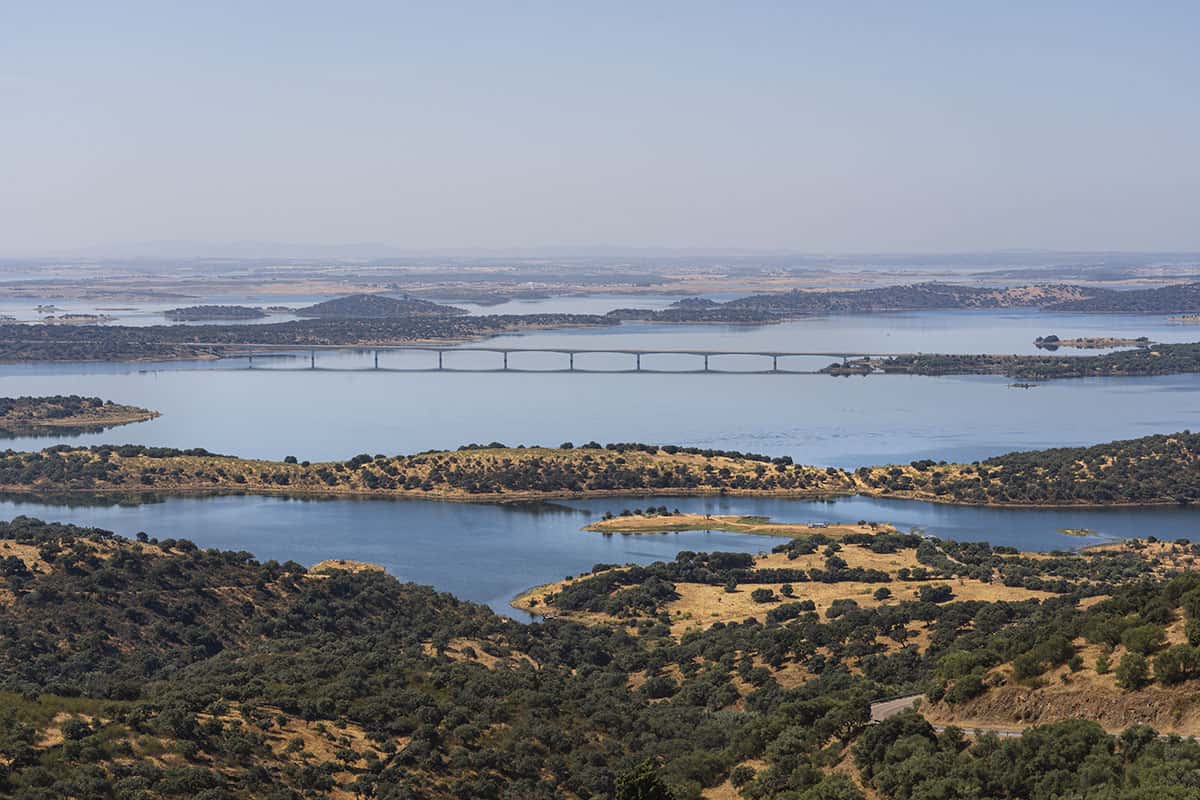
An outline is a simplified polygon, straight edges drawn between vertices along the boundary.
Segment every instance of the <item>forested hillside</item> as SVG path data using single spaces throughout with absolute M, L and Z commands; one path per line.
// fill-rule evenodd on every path
M 937 735 L 914 715 L 870 727 L 868 702 L 877 697 L 941 687 L 948 698 L 991 665 L 1035 660 L 1042 671 L 1072 658 L 1071 636 L 1127 639 L 1133 630 L 1191 603 L 1192 583 L 1155 583 L 1192 548 L 1177 546 L 1170 559 L 1136 551 L 1041 560 L 980 546 L 939 545 L 889 533 L 834 542 L 804 539 L 781 546 L 779 557 L 799 562 L 824 549 L 825 571 L 851 568 L 860 559 L 912 554 L 929 574 L 893 599 L 878 593 L 861 606 L 847 584 L 847 596 L 816 611 L 797 582 L 794 597 L 762 600 L 763 614 L 738 621 L 698 620 L 678 631 L 668 610 L 650 604 L 622 622 L 553 620 L 528 626 L 373 570 L 312 571 L 293 563 L 256 562 L 249 554 L 200 550 L 188 541 L 144 536 L 133 542 L 102 531 L 21 519 L 0 525 L 0 794 L 21 798 L 442 798 L 698 798 L 708 790 L 754 799 L 862 800 L 868 787 L 888 800 L 914 797 L 989 798 L 1180 797 L 1174 771 L 1200 771 L 1200 751 L 1194 745 L 1158 744 L 1141 728 L 1117 739 L 1092 726 L 1072 722 L 1000 744 L 985 737 L 972 746 L 956 733 Z M 654 595 L 654 585 L 716 580 L 749 566 L 736 554 L 685 554 L 607 589 Z M 959 599 L 963 580 L 984 581 L 998 568 L 1007 586 L 1048 579 L 1054 591 L 1024 589 L 1025 600 Z M 1004 764 L 1017 757 L 1050 759 L 1059 765 L 1046 780 Z M 1082 611 L 1080 597 L 1115 591 L 1114 599 Z M 579 587 L 622 571 L 602 566 Z
M 869 493 L 887 494 L 960 503 L 1006 505 L 1117 505 L 1190 504 L 1200 498 L 1200 434 L 1187 431 L 1173 434 L 1155 435 L 1086 447 L 1060 448 L 1010 453 L 970 465 L 949 465 L 926 460 L 913 462 L 908 465 L 858 470 L 856 476 Z

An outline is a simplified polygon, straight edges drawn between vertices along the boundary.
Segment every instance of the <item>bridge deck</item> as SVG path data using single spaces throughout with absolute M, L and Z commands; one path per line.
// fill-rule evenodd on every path
M 634 373 L 677 374 L 820 374 L 820 370 L 780 367 L 780 359 L 810 357 L 842 359 L 882 357 L 886 354 L 821 351 L 769 351 L 686 349 L 534 347 L 504 347 L 480 345 L 446 346 L 415 344 L 411 345 L 321 345 L 307 346 L 285 345 L 231 345 L 245 348 L 244 352 L 229 352 L 230 345 L 222 345 L 221 354 L 226 358 L 247 358 L 246 368 L 254 369 L 254 358 L 308 357 L 308 367 L 271 367 L 273 371 L 313 370 L 351 372 L 371 371 L 388 372 L 454 372 L 477 373 L 500 372 L 529 373 L 574 373 L 611 374 Z M 337 367 L 317 366 L 317 352 L 344 351 L 373 354 L 371 365 Z M 436 366 L 401 368 L 380 363 L 380 354 L 397 352 L 415 352 L 436 354 Z M 444 356 L 452 353 L 488 353 L 502 356 L 502 362 L 495 367 L 447 367 Z M 566 356 L 566 367 L 535 368 L 510 364 L 510 355 L 531 353 Z M 643 366 L 642 357 L 683 356 L 703 359 L 700 368 L 666 369 Z M 576 356 L 597 355 L 633 356 L 633 367 L 599 368 L 576 364 Z M 735 369 L 711 364 L 712 360 L 723 357 L 746 357 L 769 360 L 769 368 Z
M 243 352 L 232 354 L 243 356 L 269 352 L 358 351 L 401 352 L 405 351 L 438 353 L 477 352 L 502 354 L 545 353 L 568 355 L 595 354 L 650 355 L 735 356 L 755 356 L 779 358 L 792 357 L 829 357 L 833 358 L 862 357 L 880 358 L 914 356 L 920 354 L 856 350 L 815 351 L 731 350 L 651 348 L 618 348 L 530 347 L 509 347 L 466 345 L 430 345 L 426 344 L 400 345 L 341 344 L 323 345 L 279 344 L 233 344 L 200 342 L 191 344 L 202 347 L 241 348 Z

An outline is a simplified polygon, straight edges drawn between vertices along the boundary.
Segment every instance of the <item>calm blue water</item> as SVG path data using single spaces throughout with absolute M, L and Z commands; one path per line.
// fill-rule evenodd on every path
M 325 559 L 344 558 L 381 564 L 396 578 L 427 584 L 519 617 L 507 604 L 516 594 L 529 587 L 585 571 L 598 563 L 643 563 L 672 559 L 679 550 L 767 552 L 781 539 L 724 532 L 699 532 L 608 536 L 579 530 L 605 512 L 655 504 L 697 513 L 767 515 L 778 521 L 809 522 L 879 521 L 942 537 L 1014 546 L 1026 550 L 1067 549 L 1119 537 L 1200 538 L 1200 511 L 1182 509 L 1067 511 L 981 509 L 859 498 L 818 501 L 742 498 L 606 499 L 526 506 L 375 500 L 305 500 L 269 497 L 227 496 L 207 498 L 167 498 L 162 502 L 137 506 L 76 506 L 8 500 L 0 502 L 0 517 L 24 515 L 109 529 L 131 537 L 141 530 L 157 537 L 189 538 L 201 546 L 250 551 L 262 559 L 293 560 L 309 565 Z M 1086 528 L 1098 534 L 1090 537 L 1063 536 L 1060 528 Z
M 62 440 L 84 444 L 129 442 L 186 448 L 202 446 L 216 452 L 277 459 L 289 454 L 308 460 L 344 459 L 361 452 L 395 454 L 484 442 L 556 445 L 564 441 L 634 441 L 693 445 L 791 456 L 802 463 L 848 467 L 926 458 L 970 461 L 1013 450 L 1090 443 L 1194 427 L 1200 415 L 1200 375 L 1056 381 L 1029 390 L 1011 389 L 1003 377 L 857 377 L 742 375 L 641 375 L 279 372 L 190 369 L 145 370 L 127 365 L 0 367 L 0 395 L 78 393 L 159 409 L 164 416 L 149 422 L 78 437 L 26 438 L 7 443 L 16 450 L 42 447 Z
M 5 443 L 15 449 L 34 449 L 65 441 L 81 444 L 122 443 L 191 447 L 261 458 L 344 459 L 358 453 L 407 453 L 474 442 L 545 444 L 586 440 L 670 443 L 788 455 L 803 463 L 849 467 L 929 458 L 968 462 L 1016 449 L 1086 444 L 1195 427 L 1200 415 L 1200 375 L 1055 381 L 1030 390 L 1010 389 L 1006 378 L 877 376 L 852 378 L 789 375 L 409 373 L 283 370 L 306 362 L 284 358 L 262 361 L 254 371 L 227 369 L 230 363 L 114 364 L 33 364 L 0 366 L 0 395 L 87 394 L 158 409 L 162 418 L 87 436 L 22 438 Z M 652 562 L 684 549 L 765 550 L 776 540 L 721 532 L 608 538 L 577 530 L 590 519 L 647 501 L 603 500 L 534 509 L 421 502 L 284 500 L 273 497 L 178 498 L 140 507 L 81 507 L 3 502 L 0 515 L 28 514 L 137 533 L 190 538 L 205 546 L 250 550 L 260 557 L 309 562 L 341 557 L 381 563 L 401 579 L 419 581 L 501 609 L 523 588 L 588 569 L 597 562 Z M 840 316 L 753 327 L 628 325 L 602 330 L 543 331 L 492 340 L 514 346 L 981 352 L 1031 352 L 1035 335 L 1145 335 L 1160 341 L 1200 340 L 1200 329 L 1151 317 L 1061 315 L 1008 311 Z M 1186 510 L 1040 511 L 977 509 L 856 498 L 825 502 L 712 498 L 664 501 L 685 510 L 766 515 L 784 521 L 881 521 L 950 538 L 990 541 L 1034 550 L 1073 547 L 1093 540 L 1062 536 L 1061 528 L 1088 528 L 1105 537 L 1196 538 L 1196 512 Z M 366 366 L 370 354 L 318 355 L 324 367 Z M 430 354 L 386 355 L 385 367 L 431 366 Z M 492 368 L 485 354 L 451 354 L 447 365 L 464 368 Z M 552 370 L 562 357 L 525 355 L 523 366 Z M 593 368 L 621 369 L 621 356 L 589 356 Z M 688 362 L 668 359 L 652 367 L 687 370 Z M 753 369 L 758 365 L 743 361 L 722 366 Z
M 594 518 L 584 510 L 552 506 L 514 507 L 422 501 L 314 500 L 243 496 L 203 498 L 168 498 L 164 502 L 138 506 L 70 506 L 12 501 L 0 502 L 0 517 L 25 516 L 102 527 L 131 537 L 142 530 L 156 537 L 189 538 L 204 547 L 251 551 L 261 559 L 293 560 L 310 565 L 326 559 L 343 558 L 380 564 L 399 579 L 425 584 L 490 606 L 498 612 L 521 616 L 507 605 L 522 590 L 589 570 L 597 563 L 644 563 L 672 559 L 678 550 L 757 552 L 771 549 L 780 539 L 723 532 L 691 532 L 667 536 L 609 537 L 578 530 Z

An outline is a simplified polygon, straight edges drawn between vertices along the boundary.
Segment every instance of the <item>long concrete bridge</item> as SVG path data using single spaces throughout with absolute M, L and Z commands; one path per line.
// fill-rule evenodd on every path
M 569 372 L 594 373 L 669 373 L 760 374 L 819 374 L 819 369 L 792 369 L 780 364 L 781 359 L 818 357 L 848 361 L 852 358 L 886 358 L 913 354 L 854 351 L 771 351 L 692 349 L 529 347 L 406 345 L 371 346 L 363 345 L 330 345 L 308 346 L 284 345 L 255 345 L 244 352 L 226 352 L 224 358 L 246 359 L 245 369 L 254 369 L 257 360 L 260 368 L 265 360 L 283 357 L 307 360 L 307 364 L 295 367 L 270 367 L 276 370 L 376 371 L 395 372 L 505 372 L 538 373 Z M 371 353 L 371 363 L 360 366 L 323 366 L 318 363 L 318 354 L 329 352 Z M 392 367 L 380 362 L 381 353 L 427 352 L 431 357 L 428 367 Z M 486 353 L 498 356 L 493 367 L 457 367 L 447 365 L 448 356 L 460 353 Z M 565 357 L 560 367 L 537 368 L 512 363 L 512 357 L 527 354 L 552 354 Z M 577 358 L 596 355 L 626 356 L 631 358 L 625 368 L 599 368 L 577 363 Z M 643 358 L 665 357 L 689 357 L 694 363 L 693 369 L 663 369 L 643 365 Z M 762 365 L 757 369 L 732 369 L 719 363 L 727 357 L 757 359 Z

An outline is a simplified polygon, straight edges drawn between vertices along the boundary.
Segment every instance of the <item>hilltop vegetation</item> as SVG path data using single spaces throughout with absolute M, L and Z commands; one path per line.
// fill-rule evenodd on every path
M 402 317 L 313 319 L 251 325 L 155 326 L 79 325 L 75 326 L 0 324 L 0 361 L 146 360 L 151 359 L 212 358 L 241 350 L 247 345 L 317 346 L 326 345 L 382 345 L 432 341 L 455 342 L 529 328 L 613 325 L 616 321 L 595 315 L 557 314 L 459 316 L 411 315 Z
M 686 298 L 663 310 L 619 309 L 609 314 L 622 319 L 635 319 L 668 322 L 763 322 L 810 315 L 877 313 L 932 310 L 976 310 L 1029 307 L 1050 311 L 1106 313 L 1180 313 L 1200 310 L 1200 282 L 1143 290 L 1122 291 L 1067 284 L 1042 284 L 1013 287 L 980 287 L 934 282 L 861 289 L 828 291 L 802 290 L 757 294 L 720 303 L 696 298 Z
M 1044 643 L 1017 657 L 985 649 L 974 652 L 949 652 L 941 659 L 925 713 L 937 723 L 971 720 L 986 725 L 1008 727 L 1054 722 L 1082 715 L 1112 729 L 1135 724 L 1152 724 L 1160 729 L 1187 735 L 1200 735 L 1200 709 L 1194 702 L 1200 682 L 1200 579 L 1196 574 L 1196 548 L 1183 544 L 1132 542 L 1107 549 L 1111 553 L 1136 554 L 1156 566 L 1146 575 L 1113 588 L 1110 596 L 1063 614 L 1045 633 Z
M 795 466 L 790 459 L 670 447 L 624 444 L 602 446 L 594 443 L 576 448 L 542 448 L 468 447 L 455 451 L 393 456 L 362 454 L 343 462 L 309 463 L 290 458 L 280 463 L 211 455 L 205 451 L 135 446 L 56 447 L 34 453 L 0 452 L 0 488 L 10 491 L 51 492 L 88 491 L 167 491 L 225 490 L 331 494 L 366 494 L 457 499 L 515 499 L 637 493 L 696 494 L 780 492 L 800 496 L 818 496 L 853 491 L 853 482 L 844 470 Z
M 1030 505 L 1188 504 L 1200 499 L 1200 434 L 1185 431 L 1174 434 L 1156 435 L 1086 447 L 1064 448 L 1009 453 L 970 465 L 951 465 L 924 460 L 901 466 L 858 469 L 855 474 L 865 493 L 894 495 L 969 504 Z
M 1188 283 L 1147 289 L 1125 290 L 1094 290 L 1089 297 L 1058 303 L 1050 310 L 1081 313 L 1133 313 L 1156 314 L 1185 313 L 1200 311 L 1200 283 Z
M 1053 308 L 1055 304 L 1089 298 L 1094 290 L 1084 287 L 1061 284 L 999 288 L 977 287 L 932 282 L 865 289 L 830 291 L 793 290 L 788 292 L 759 294 L 719 303 L 691 298 L 679 301 L 669 308 L 658 311 L 623 309 L 610 313 L 624 319 L 648 319 L 671 322 L 754 322 L 784 319 L 795 316 L 951 309 L 988 309 L 1018 307 L 1038 307 Z
M 624 495 L 663 496 L 721 494 L 802 497 L 860 494 L 963 504 L 1068 506 L 1190 504 L 1200 498 L 1200 435 L 1187 431 L 1092 446 L 1011 453 L 968 465 L 923 460 L 904 465 L 863 467 L 853 471 L 797 465 L 786 457 L 629 443 L 552 448 L 469 445 L 458 450 L 393 456 L 362 454 L 343 462 L 308 463 L 289 456 L 283 462 L 243 459 L 195 450 L 107 445 L 82 448 L 61 445 L 38 452 L 0 452 L 0 491 L 40 494 L 80 492 L 127 493 L 217 491 L 507 500 Z
M 148 420 L 158 416 L 157 412 L 133 406 L 117 404 L 95 397 L 84 397 L 76 395 L 0 397 L 0 436 L 13 436 L 55 432 L 68 433 L 100 430 L 119 425 Z
M 295 311 L 296 316 L 307 317 L 336 318 L 387 318 L 417 316 L 459 316 L 468 313 L 463 309 L 410 297 L 396 298 L 375 294 L 357 294 L 321 302 Z
M 931 542 L 887 532 L 834 541 L 808 537 L 783 545 L 773 557 L 800 566 L 821 559 L 829 581 L 793 584 L 793 595 L 751 600 L 761 611 L 741 619 L 679 620 L 664 595 L 740 574 L 757 591 L 784 577 L 743 555 L 682 553 L 674 562 L 632 570 L 602 565 L 556 597 L 560 604 L 621 604 L 630 613 L 525 625 L 371 569 L 317 571 L 144 535 L 134 542 L 100 531 L 19 518 L 0 525 L 0 791 L 17 798 L 381 798 L 632 798 L 654 786 L 658 797 L 694 800 L 708 789 L 751 800 L 863 800 L 867 786 L 884 798 L 1116 798 L 1135 781 L 1145 797 L 1167 797 L 1176 770 L 1200 770 L 1198 747 L 1154 739 L 1143 727 L 1116 739 L 1092 724 L 1063 722 L 1002 744 L 983 737 L 972 747 L 954 732 L 937 735 L 915 714 L 868 726 L 870 698 L 943 687 L 948 698 L 966 676 L 999 664 L 1065 656 L 1058 639 L 1085 628 L 1087 619 L 1117 620 L 1121 638 L 1190 598 L 1191 586 L 1154 577 L 1172 566 L 1143 551 L 1033 558 L 983 546 Z M 920 581 L 893 570 L 864 597 L 841 572 L 876 569 L 888 559 L 928 570 Z M 1048 778 L 1009 764 L 1013 757 L 1048 759 L 1059 765 Z M 999 575 L 1011 598 L 966 599 Z M 1084 608 L 1081 597 L 1110 591 L 1114 599 Z M 928 794 L 937 779 L 955 780 L 938 795 Z M 1048 581 L 1049 590 L 1023 588 L 1031 580 Z

